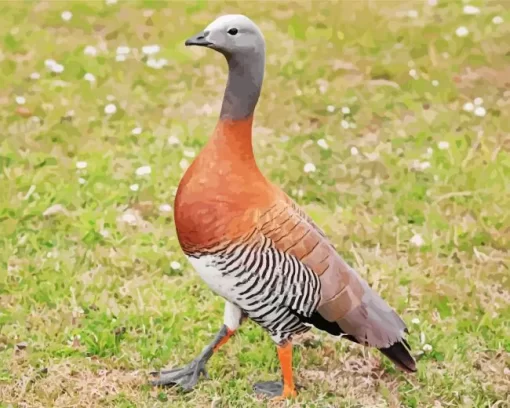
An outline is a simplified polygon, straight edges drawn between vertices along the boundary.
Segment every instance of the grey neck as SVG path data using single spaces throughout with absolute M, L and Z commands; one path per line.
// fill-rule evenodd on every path
M 265 53 L 263 49 L 258 52 L 251 53 L 248 55 L 244 54 L 230 55 L 226 57 L 228 62 L 229 70 L 228 79 L 220 115 L 220 119 L 241 120 L 252 116 L 260 94 L 264 75 L 265 57 Z

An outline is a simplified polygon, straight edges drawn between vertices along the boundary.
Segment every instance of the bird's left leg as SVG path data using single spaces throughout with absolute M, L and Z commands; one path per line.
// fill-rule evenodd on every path
M 186 366 L 169 370 L 162 370 L 159 374 L 159 378 L 150 383 L 155 386 L 170 386 L 179 385 L 185 390 L 191 390 L 197 383 L 200 375 L 208 376 L 206 369 L 206 364 L 211 357 L 222 345 L 226 343 L 240 325 L 244 316 L 241 310 L 230 302 L 226 302 L 224 313 L 224 324 L 212 342 L 204 348 L 198 356 Z M 152 372 L 151 374 L 157 375 L 157 372 Z
M 297 396 L 296 388 L 293 377 L 292 362 L 292 344 L 290 339 L 281 345 L 277 345 L 278 355 L 282 371 L 283 382 L 265 382 L 257 383 L 253 386 L 255 393 L 261 393 L 273 398 L 275 400 L 280 400 Z

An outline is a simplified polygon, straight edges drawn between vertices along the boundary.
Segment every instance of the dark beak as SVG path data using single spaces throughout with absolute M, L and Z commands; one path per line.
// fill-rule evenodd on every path
M 194 46 L 192 45 L 199 46 L 208 46 L 212 44 L 212 43 L 206 40 L 206 37 L 207 33 L 203 32 L 201 32 L 196 35 L 186 40 L 185 43 L 186 46 Z

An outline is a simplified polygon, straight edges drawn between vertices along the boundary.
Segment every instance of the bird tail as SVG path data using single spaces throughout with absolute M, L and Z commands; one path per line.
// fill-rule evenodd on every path
M 380 351 L 399 367 L 403 370 L 407 372 L 417 372 L 416 363 L 409 351 L 410 348 L 408 343 L 404 339 L 386 348 L 379 348 Z

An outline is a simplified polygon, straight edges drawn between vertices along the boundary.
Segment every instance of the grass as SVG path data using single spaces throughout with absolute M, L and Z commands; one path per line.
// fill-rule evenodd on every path
M 418 2 L 369 1 L 280 3 L 145 2 L 4 2 L 0 4 L 0 124 L 0 407 L 255 407 L 268 405 L 251 394 L 251 383 L 280 377 L 274 345 L 261 329 L 248 322 L 210 363 L 211 378 L 189 394 L 146 386 L 149 370 L 186 363 L 207 344 L 222 322 L 223 301 L 212 294 L 184 259 L 176 238 L 170 206 L 184 168 L 205 143 L 215 124 L 225 81 L 225 62 L 209 50 L 184 48 L 183 41 L 221 14 L 243 12 L 257 22 L 265 33 L 268 51 L 266 80 L 256 116 L 254 146 L 262 172 L 292 195 L 329 235 L 339 251 L 403 317 L 411 329 L 409 340 L 419 361 L 417 375 L 403 375 L 378 353 L 315 331 L 299 339 L 294 359 L 297 382 L 304 387 L 295 401 L 273 405 L 320 407 L 503 407 L 510 405 L 510 252 L 510 112 L 509 63 L 510 9 L 505 1 L 472 1 L 481 13 L 467 16 L 460 1 Z M 141 46 L 159 44 L 162 50 L 154 57 L 168 60 L 160 69 L 148 66 Z M 116 61 L 116 48 L 127 44 L 132 48 L 125 61 Z M 64 66 L 63 72 L 54 73 L 44 65 L 49 58 Z M 482 109 L 468 111 L 474 98 L 483 98 Z M 137 168 L 150 165 L 151 174 L 136 175 Z M 85 46 L 96 46 L 97 56 L 85 55 Z M 316 172 L 302 171 L 307 162 L 315 163 Z M 469 30 L 467 37 L 455 35 L 461 25 Z M 60 17 L 65 9 L 73 13 L 69 22 Z M 117 112 L 105 115 L 106 105 L 114 104 Z M 94 74 L 95 82 L 84 80 L 85 73 Z

